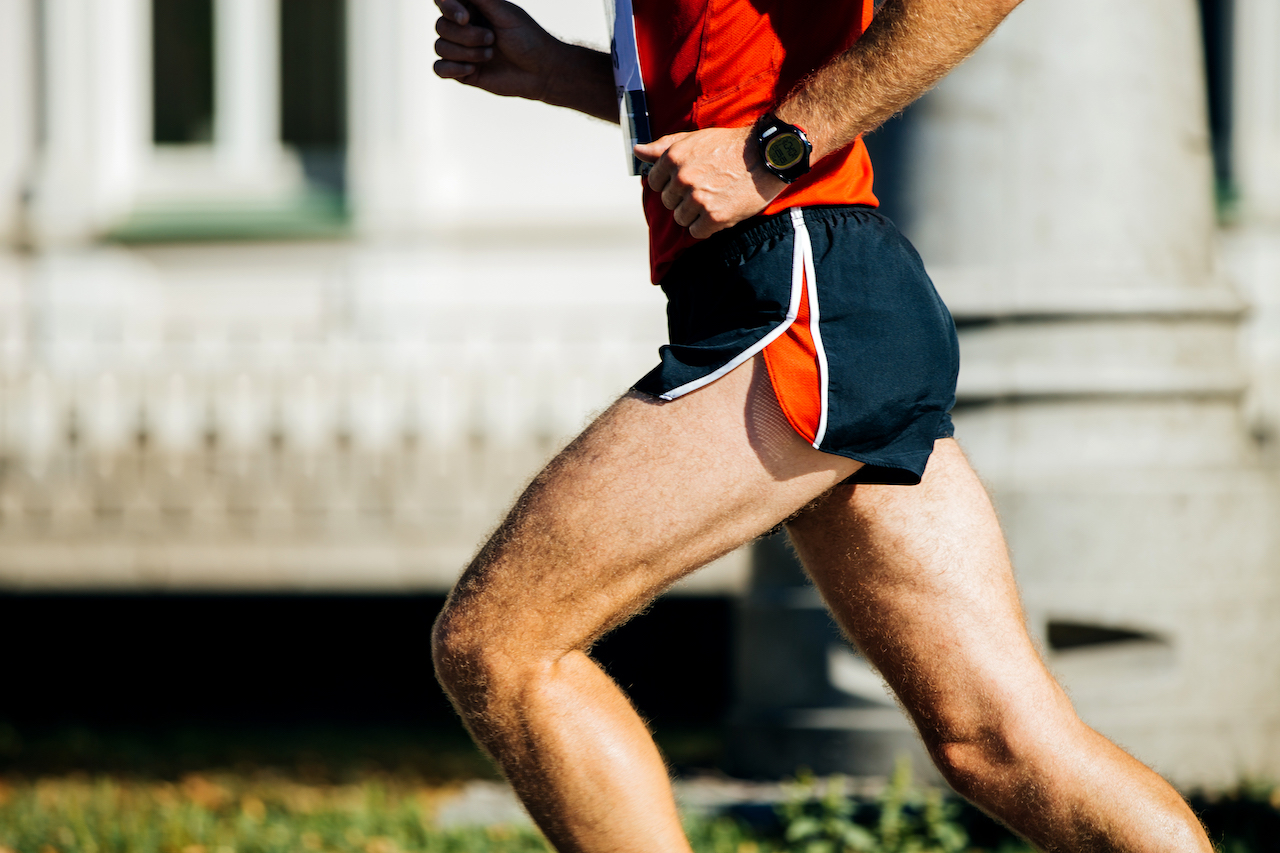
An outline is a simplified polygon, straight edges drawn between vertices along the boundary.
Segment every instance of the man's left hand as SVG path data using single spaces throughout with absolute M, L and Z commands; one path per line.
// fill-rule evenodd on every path
M 713 128 L 667 135 L 651 143 L 637 145 L 634 150 L 638 159 L 655 164 L 647 177 L 650 188 L 659 193 L 665 207 L 672 210 L 676 223 L 687 228 L 694 238 L 703 239 L 761 212 L 788 185 L 765 169 L 756 146 L 754 128 Z

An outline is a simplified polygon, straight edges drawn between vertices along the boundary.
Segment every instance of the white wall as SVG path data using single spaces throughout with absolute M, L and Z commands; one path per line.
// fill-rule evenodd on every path
M 545 105 L 494 96 L 433 76 L 435 6 L 410 0 L 371 0 L 351 4 L 352 28 L 351 170 L 355 210 L 365 234 L 404 235 L 436 230 L 517 228 L 622 230 L 643 240 L 638 179 L 627 177 L 619 130 L 613 125 Z M 557 3 L 536 0 L 525 7 L 554 34 L 576 42 L 604 45 L 603 7 L 593 0 Z
M 81 243 L 105 231 L 128 210 L 136 193 L 150 139 L 148 3 L 144 0 L 48 0 L 44 4 L 44 53 L 42 59 L 48 134 L 40 153 L 31 213 L 32 237 L 43 244 Z

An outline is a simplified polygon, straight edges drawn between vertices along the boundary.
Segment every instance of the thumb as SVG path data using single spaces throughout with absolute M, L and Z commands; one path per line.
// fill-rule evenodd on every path
M 682 132 L 665 136 L 648 143 L 641 143 L 634 146 L 633 150 L 636 157 L 645 162 L 656 163 L 678 138 L 686 134 Z

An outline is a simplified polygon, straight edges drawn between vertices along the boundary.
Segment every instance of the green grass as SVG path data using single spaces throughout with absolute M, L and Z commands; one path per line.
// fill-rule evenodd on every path
M 384 774 L 339 784 L 309 783 L 260 771 L 190 774 L 173 781 L 75 773 L 39 778 L 0 775 L 0 853 L 330 853 L 544 853 L 548 848 L 539 835 L 527 826 L 441 828 L 434 819 L 439 804 L 458 789 L 458 783 L 438 783 Z M 780 827 L 762 830 L 730 817 L 692 821 L 686 826 L 696 853 L 971 853 L 981 850 L 1020 853 L 1028 850 L 1006 835 L 964 839 L 973 826 L 970 810 L 909 786 L 889 787 L 876 801 L 850 800 L 817 783 L 807 792 L 802 790 L 780 809 Z M 1258 853 L 1276 849 L 1280 799 L 1270 787 L 1252 785 L 1211 797 L 1192 797 L 1222 853 Z
M 192 774 L 177 782 L 135 781 L 77 776 L 0 782 L 0 849 L 28 853 L 283 853 L 287 851 L 339 851 L 355 853 L 395 853 L 399 851 L 541 853 L 546 845 L 532 829 L 500 827 L 441 830 L 434 823 L 434 809 L 450 787 L 406 784 L 393 779 L 372 779 L 349 785 L 311 785 L 283 779 L 248 779 L 236 775 L 204 776 Z
M 270 851 L 380 853 L 542 853 L 548 847 L 529 826 L 449 828 L 436 824 L 437 808 L 469 779 L 497 777 L 461 731 L 450 728 L 358 728 L 97 730 L 66 728 L 22 732 L 0 725 L 0 853 L 266 853 Z M 800 779 L 780 807 L 690 821 L 686 827 L 696 853 L 1025 853 L 1027 848 L 971 806 L 911 784 L 904 768 L 876 798 L 848 797 L 840 780 Z M 1221 853 L 1258 853 L 1280 849 L 1280 788 L 1250 781 L 1228 790 L 1190 797 Z M 710 747 L 696 733 L 672 744 L 697 755 Z
M 387 774 L 345 784 L 306 783 L 264 771 L 250 775 L 228 772 L 190 775 L 172 781 L 69 774 L 61 777 L 0 779 L 0 853 L 271 853 L 289 851 L 339 851 L 355 853 L 540 853 L 548 849 L 540 836 L 528 826 L 441 828 L 434 819 L 439 804 L 458 789 L 457 783 L 432 783 Z M 690 821 L 687 828 L 696 853 L 961 853 L 967 849 L 964 830 L 952 819 L 954 807 L 911 787 L 906 776 L 899 776 L 874 803 L 854 803 L 831 783 L 821 791 L 815 783 L 801 784 L 780 812 L 777 829 L 760 831 L 730 817 Z

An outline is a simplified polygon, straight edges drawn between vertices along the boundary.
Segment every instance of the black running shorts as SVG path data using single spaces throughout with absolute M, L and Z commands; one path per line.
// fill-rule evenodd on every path
M 949 412 L 954 404 L 959 355 L 953 320 L 929 279 L 915 250 L 888 219 L 866 206 L 796 208 L 774 216 L 752 218 L 685 251 L 660 283 L 668 299 L 669 344 L 660 348 L 661 363 L 634 386 L 640 391 L 669 401 L 708 384 L 761 352 L 776 396 L 792 427 L 817 449 L 864 462 L 851 482 L 918 484 L 935 440 L 953 435 Z

